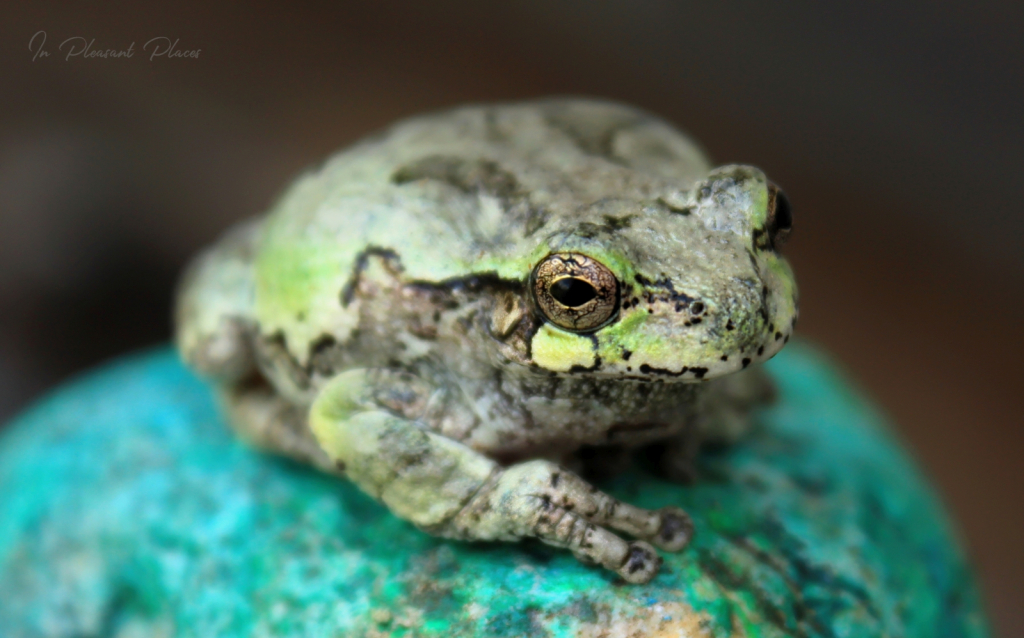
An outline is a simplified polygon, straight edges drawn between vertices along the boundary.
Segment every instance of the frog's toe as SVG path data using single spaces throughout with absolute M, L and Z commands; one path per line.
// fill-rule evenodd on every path
M 658 510 L 661 523 L 656 534 L 649 539 L 656 546 L 666 551 L 677 552 L 684 548 L 690 541 L 694 533 L 694 526 L 691 518 L 682 509 L 675 507 L 665 507 Z
M 622 566 L 616 572 L 628 582 L 640 584 L 649 582 L 657 573 L 661 565 L 662 560 L 654 548 L 648 543 L 641 541 L 634 541 L 629 543 Z

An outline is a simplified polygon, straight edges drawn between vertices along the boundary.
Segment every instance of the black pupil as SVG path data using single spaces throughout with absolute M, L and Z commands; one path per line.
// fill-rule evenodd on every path
M 549 291 L 552 296 L 563 305 L 570 307 L 577 307 L 585 304 L 597 296 L 597 291 L 592 285 L 581 279 L 569 277 L 561 279 L 555 282 L 550 286 Z
M 792 213 L 789 201 L 785 194 L 780 189 L 776 196 L 775 219 L 775 227 L 780 230 L 787 230 L 791 228 L 792 224 Z

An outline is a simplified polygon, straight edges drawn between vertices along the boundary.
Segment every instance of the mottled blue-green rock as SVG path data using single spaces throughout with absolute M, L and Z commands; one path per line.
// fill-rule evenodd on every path
M 649 585 L 626 585 L 609 572 L 581 565 L 570 555 L 535 543 L 468 545 L 431 538 L 396 518 L 346 482 L 252 451 L 235 441 L 218 416 L 209 390 L 164 349 L 120 360 L 61 388 L 21 416 L 0 438 L 0 636 L 110 636 L 291 637 L 406 636 L 777 637 L 979 637 L 988 635 L 976 587 L 938 500 L 890 434 L 883 420 L 812 350 L 798 342 L 768 364 L 779 386 L 779 401 L 761 414 L 755 433 L 742 444 L 702 455 L 699 483 L 688 487 L 666 483 L 638 470 L 604 486 L 629 502 L 649 507 L 678 504 L 692 513 L 699 533 L 687 551 L 668 556 L 660 574 Z

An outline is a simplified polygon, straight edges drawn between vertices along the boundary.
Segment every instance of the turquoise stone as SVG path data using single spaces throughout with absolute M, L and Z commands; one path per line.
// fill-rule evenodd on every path
M 692 513 L 698 533 L 689 549 L 666 557 L 662 572 L 648 585 L 627 585 L 608 572 L 579 564 L 570 554 L 538 544 L 465 544 L 433 538 L 406 524 L 346 482 L 246 448 L 235 440 L 221 420 L 208 387 L 185 370 L 170 349 L 159 349 L 115 361 L 60 388 L 25 412 L 0 435 L 0 637 L 48 636 L 353 637 L 363 636 L 618 637 L 980 637 L 989 635 L 976 586 L 941 504 L 878 413 L 814 349 L 797 341 L 767 365 L 778 384 L 779 400 L 760 414 L 754 435 L 739 445 L 703 453 L 699 482 L 691 487 L 667 483 L 639 470 L 602 485 L 618 497 L 646 507 L 676 504 Z

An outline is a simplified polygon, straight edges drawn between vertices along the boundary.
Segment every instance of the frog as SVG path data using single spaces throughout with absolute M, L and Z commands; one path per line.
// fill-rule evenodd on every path
M 263 215 L 242 222 L 194 259 L 181 280 L 175 305 L 175 339 L 183 361 L 213 384 L 229 425 L 248 443 L 350 481 L 398 516 L 426 533 L 463 542 L 546 542 L 631 584 L 654 579 L 666 552 L 681 552 L 696 532 L 685 510 L 670 503 L 656 510 L 637 507 L 598 489 L 599 477 L 638 460 L 668 477 L 692 477 L 694 457 L 703 444 L 741 440 L 773 391 L 761 364 L 788 343 L 798 318 L 798 293 L 792 269 L 779 250 L 792 228 L 792 211 L 784 192 L 753 165 L 712 165 L 699 145 L 669 122 L 634 106 L 590 98 L 547 98 L 521 102 L 471 105 L 405 119 L 344 149 L 298 177 Z

